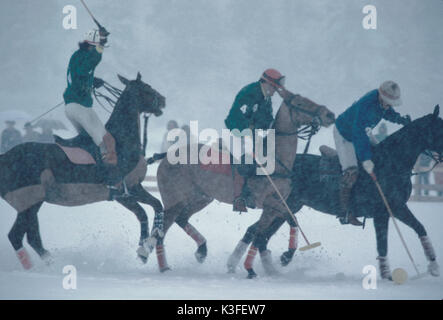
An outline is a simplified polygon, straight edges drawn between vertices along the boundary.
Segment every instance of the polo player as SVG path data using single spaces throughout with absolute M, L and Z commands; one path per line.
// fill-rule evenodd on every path
M 377 89 L 371 91 L 355 102 L 344 112 L 337 118 L 334 129 L 334 138 L 343 174 L 340 185 L 340 201 L 342 212 L 340 219 L 341 224 L 363 225 L 349 210 L 349 205 L 352 189 L 358 177 L 358 161 L 360 161 L 366 172 L 371 175 L 374 170 L 374 164 L 372 160 L 371 141 L 372 129 L 383 119 L 394 123 L 406 125 L 412 121 L 409 115 L 402 116 L 393 109 L 394 106 L 400 106 L 402 103 L 400 95 L 400 88 L 397 83 L 390 81 L 386 81 Z
M 278 71 L 274 69 L 266 69 L 259 80 L 250 84 L 242 88 L 235 98 L 233 104 L 225 121 L 226 127 L 231 130 L 237 129 L 241 132 L 245 129 L 251 129 L 252 133 L 256 129 L 269 129 L 270 126 L 274 119 L 271 98 L 277 90 L 283 98 L 286 91 L 284 88 L 285 77 Z M 251 193 L 247 186 L 247 177 L 238 172 L 239 166 L 238 169 L 233 169 L 234 183 L 234 198 L 233 211 L 247 212 L 247 207 L 255 208 L 255 202 Z M 245 139 L 250 139 L 253 146 L 253 140 L 251 136 L 245 136 Z

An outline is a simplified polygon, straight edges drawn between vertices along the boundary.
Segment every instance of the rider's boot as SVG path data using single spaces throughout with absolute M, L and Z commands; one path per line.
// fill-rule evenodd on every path
M 357 226 L 362 226 L 363 224 L 356 218 L 355 218 L 350 209 L 350 200 L 352 189 L 357 180 L 358 176 L 358 168 L 354 166 L 346 169 L 343 173 L 340 184 L 340 189 L 339 193 L 341 210 L 342 215 L 338 218 L 342 224 L 351 224 Z
M 243 212 L 247 212 L 247 207 L 254 209 L 255 207 L 255 201 L 252 194 L 247 185 L 247 178 L 242 176 L 235 172 L 234 181 L 234 198 L 233 211 Z M 239 195 L 239 189 L 241 190 Z
M 116 149 L 115 140 L 112 135 L 107 131 L 103 138 L 102 142 L 99 146 L 102 157 L 103 164 L 105 172 L 106 178 L 105 184 L 109 190 L 109 201 L 116 200 L 129 197 L 130 195 L 128 191 L 124 182 L 120 183 L 122 179 L 119 169 L 117 165 L 117 156 Z
M 243 196 L 243 188 L 245 184 L 245 178 L 241 175 L 238 172 L 235 168 L 233 168 L 234 190 L 234 192 L 233 211 L 242 212 L 247 212 L 247 207 L 245 198 Z
M 115 144 L 115 140 L 109 132 L 105 132 L 107 133 L 103 136 L 103 139 L 99 146 L 102 157 L 104 163 L 110 165 L 117 165 L 117 157 Z

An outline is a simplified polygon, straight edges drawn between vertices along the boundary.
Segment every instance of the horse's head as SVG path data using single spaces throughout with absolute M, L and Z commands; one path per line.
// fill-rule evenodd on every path
M 290 99 L 286 99 L 283 103 L 276 118 L 276 128 L 280 127 L 281 129 L 286 131 L 291 129 L 293 130 L 302 125 L 307 125 L 311 124 L 316 125 L 320 125 L 324 127 L 328 127 L 335 122 L 335 117 L 334 113 L 324 106 L 317 104 L 310 100 L 299 95 L 291 94 Z
M 165 106 L 165 97 L 160 94 L 149 85 L 141 80 L 141 74 L 138 72 L 136 80 L 129 80 L 119 74 L 118 76 L 121 82 L 126 86 L 126 90 L 130 93 L 132 98 L 135 99 L 135 103 L 140 113 L 151 113 L 156 116 L 160 116 L 163 112 L 162 110 Z

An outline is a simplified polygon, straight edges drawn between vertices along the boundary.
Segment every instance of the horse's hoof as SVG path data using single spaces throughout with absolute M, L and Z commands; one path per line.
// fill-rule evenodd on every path
M 163 273 L 167 271 L 170 271 L 172 269 L 169 267 L 165 267 L 161 269 L 160 268 L 160 273 Z
M 54 261 L 52 257 L 49 252 L 50 251 L 45 251 L 41 256 L 41 258 L 47 266 L 53 265 Z
M 438 263 L 434 260 L 435 261 L 431 261 L 428 266 L 428 271 L 431 275 L 435 277 L 439 277 L 440 275 L 440 271 Z
M 248 274 L 247 278 L 249 279 L 253 279 L 257 277 L 257 275 L 253 269 L 247 269 Z
M 294 253 L 289 251 L 287 251 L 283 253 L 280 258 L 281 264 L 283 267 L 290 265 L 288 264 L 292 261 L 293 255 Z
M 231 266 L 229 265 L 227 266 L 228 270 L 227 273 L 229 274 L 233 274 L 237 271 L 236 270 L 235 266 Z
M 147 257 L 140 255 L 138 255 L 138 257 L 144 265 L 145 263 L 146 265 L 148 258 Z
M 205 261 L 207 254 L 207 249 L 206 242 L 201 245 L 200 245 L 195 253 L 196 260 L 200 263 L 203 263 Z

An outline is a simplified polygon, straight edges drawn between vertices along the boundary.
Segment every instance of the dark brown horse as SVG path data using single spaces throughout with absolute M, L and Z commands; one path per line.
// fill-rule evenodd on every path
M 436 276 L 440 274 L 435 251 L 424 227 L 413 214 L 407 204 L 412 191 L 411 178 L 411 172 L 420 154 L 426 150 L 430 150 L 443 155 L 443 120 L 438 117 L 440 107 L 436 106 L 433 113 L 418 119 L 391 135 L 382 142 L 373 148 L 375 168 L 375 173 L 395 217 L 415 231 L 423 247 L 425 255 L 429 263 L 428 270 L 431 275 Z M 342 173 L 338 157 L 334 151 L 328 148 L 321 148 L 322 156 L 307 154 L 298 154 L 292 168 L 294 183 L 287 202 L 294 215 L 304 206 L 310 207 L 320 212 L 340 217 L 341 209 L 339 198 L 339 185 Z M 388 245 L 388 225 L 390 216 L 373 182 L 360 165 L 360 174 L 352 193 L 351 203 L 352 211 L 357 217 L 372 218 L 376 234 L 377 253 L 387 263 Z M 264 232 L 257 233 L 258 222 L 250 226 L 244 236 L 238 244 L 228 260 L 228 271 L 233 272 L 250 244 L 260 251 L 264 269 L 269 275 L 276 272 L 269 257 L 270 252 L 267 248 L 267 242 L 286 220 L 289 224 L 291 229 L 289 249 L 281 255 L 280 260 L 283 266 L 289 265 L 297 248 L 297 239 L 298 229 L 293 219 L 275 217 L 272 223 Z M 387 264 L 380 265 L 380 273 L 383 278 L 391 279 L 391 273 Z
M 170 164 L 167 159 L 163 159 L 159 166 L 157 173 L 157 180 L 159 189 L 165 209 L 164 216 L 164 228 L 165 234 L 174 221 L 190 236 L 195 240 L 198 246 L 196 257 L 199 262 L 203 262 L 207 254 L 206 240 L 188 221 L 191 216 L 204 208 L 215 199 L 221 202 L 232 204 L 234 183 L 230 167 L 222 173 L 210 170 L 202 164 Z M 274 182 L 280 193 L 285 197 L 289 196 L 291 180 L 287 173 L 287 167 L 291 169 L 296 155 L 297 143 L 297 129 L 302 125 L 311 123 L 315 118 L 323 126 L 327 127 L 335 121 L 335 115 L 326 108 L 298 95 L 293 95 L 288 103 L 283 102 L 277 113 L 274 125 L 275 131 L 275 159 Z M 260 229 L 266 229 L 275 215 L 286 216 L 285 209 L 274 188 L 265 177 L 256 175 L 248 179 L 248 186 L 255 198 L 257 207 L 264 209 L 259 224 Z M 168 270 L 162 240 L 156 247 L 160 271 Z M 222 157 L 229 157 L 229 153 L 222 153 Z M 218 154 L 217 147 L 210 151 Z M 197 149 L 201 150 L 204 146 L 200 145 Z
M 104 184 L 108 180 L 106 167 L 102 165 L 88 164 L 79 165 L 72 163 L 58 144 L 26 143 L 17 146 L 8 152 L 0 156 L 0 195 L 5 200 L 17 211 L 17 218 L 8 236 L 11 243 L 26 269 L 30 267 L 29 259 L 26 265 L 22 259 L 29 256 L 23 246 L 23 239 L 26 233 L 28 242 L 42 259 L 50 259 L 48 251 L 44 249 L 40 235 L 37 213 L 44 202 L 65 206 L 78 206 L 110 199 L 110 189 Z M 145 246 L 148 236 L 148 221 L 144 209 L 137 203 L 138 201 L 151 205 L 157 213 L 162 211 L 161 202 L 145 191 L 141 184 L 144 179 L 147 168 L 146 162 L 142 155 L 140 137 L 140 113 L 149 113 L 160 116 L 165 105 L 165 98 L 147 84 L 142 81 L 139 73 L 136 80 L 130 81 L 119 75 L 120 80 L 125 86 L 105 127 L 115 139 L 118 162 L 119 176 L 123 177 L 129 192 L 132 196 L 117 200 L 136 215 L 141 225 L 140 247 L 138 251 L 139 257 L 146 260 L 149 251 Z M 81 132 L 76 141 L 86 141 L 85 145 L 94 150 L 95 146 L 90 138 Z

